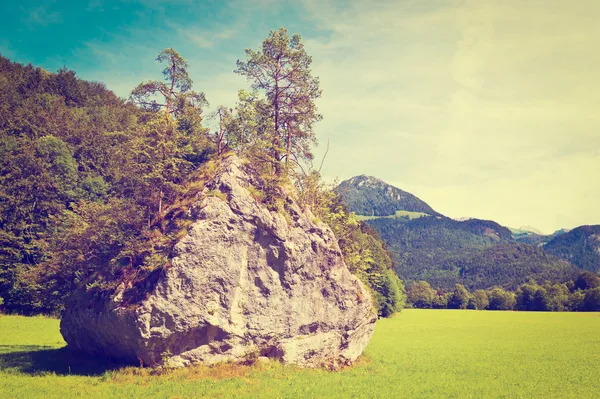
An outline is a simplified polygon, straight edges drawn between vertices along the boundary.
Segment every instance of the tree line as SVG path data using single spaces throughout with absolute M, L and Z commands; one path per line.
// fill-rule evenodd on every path
M 587 271 L 579 273 L 577 277 L 564 283 L 552 283 L 547 281 L 543 284 L 538 284 L 533 280 L 519 286 L 515 291 L 508 291 L 500 287 L 496 287 L 486 290 L 481 289 L 470 292 L 461 284 L 456 284 L 453 290 L 446 292 L 442 290 L 434 290 L 429 283 L 422 281 L 413 282 L 407 289 L 407 303 L 415 308 L 452 309 L 497 310 L 540 311 L 600 311 L 600 277 L 595 273 Z
M 161 51 L 156 59 L 164 66 L 162 79 L 139 83 L 127 99 L 119 98 L 102 84 L 78 79 L 73 71 L 63 68 L 55 74 L 30 65 L 24 66 L 0 56 L 0 305 L 4 311 L 28 314 L 60 312 L 67 297 L 79 287 L 85 287 L 90 296 L 107 297 L 119 284 L 126 283 L 147 291 L 156 273 L 168 266 L 174 244 L 185 235 L 194 218 L 189 213 L 193 201 L 214 174 L 220 159 L 232 151 L 242 158 L 255 183 L 252 194 L 273 211 L 286 213 L 284 193 L 294 192 L 301 205 L 312 209 L 314 217 L 332 226 L 348 266 L 371 290 L 379 314 L 386 317 L 403 306 L 405 296 L 404 287 L 394 272 L 391 257 L 375 232 L 357 222 L 313 166 L 314 126 L 321 118 L 314 101 L 321 96 L 318 79 L 310 73 L 311 57 L 306 54 L 299 35 L 290 36 L 284 28 L 270 32 L 258 50 L 246 49 L 244 60 L 238 60 L 235 72 L 247 78 L 252 90 L 240 90 L 234 107 L 218 106 L 207 116 L 204 111 L 208 103 L 204 94 L 196 89 L 188 73 L 189 64 L 174 48 Z M 216 132 L 205 127 L 207 119 L 215 120 Z

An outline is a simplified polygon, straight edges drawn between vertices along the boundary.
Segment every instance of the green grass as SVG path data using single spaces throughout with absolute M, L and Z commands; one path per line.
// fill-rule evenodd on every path
M 366 220 L 370 220 L 384 218 L 392 218 L 396 219 L 399 218 L 403 218 L 411 220 L 425 216 L 429 216 L 428 213 L 397 210 L 394 215 L 382 216 L 374 216 L 356 215 L 357 220 L 361 221 Z
M 405 310 L 394 318 L 380 320 L 373 338 L 360 362 L 352 368 L 337 372 L 322 370 L 301 370 L 274 363 L 258 366 L 239 366 L 197 367 L 158 374 L 146 369 L 130 368 L 110 371 L 111 364 L 72 354 L 66 349 L 58 331 L 58 320 L 37 317 L 0 316 L 0 398 L 175 398 L 198 397 L 223 398 L 427 398 L 599 398 L 600 391 L 600 313 L 545 313 L 430 310 Z

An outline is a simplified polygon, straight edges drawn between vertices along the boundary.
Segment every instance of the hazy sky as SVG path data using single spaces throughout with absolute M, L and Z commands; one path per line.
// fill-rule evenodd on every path
M 313 57 L 313 73 L 320 77 L 323 94 L 319 106 L 324 118 L 317 129 L 321 154 L 328 139 L 331 147 L 323 170 L 326 179 L 345 179 L 358 174 L 373 175 L 420 197 L 438 211 L 452 217 L 468 216 L 492 219 L 509 226 L 531 225 L 546 232 L 586 224 L 600 224 L 600 184 L 597 176 L 600 171 L 600 0 L 432 0 L 358 1 L 296 0 L 288 3 L 265 0 L 235 1 L 147 0 L 71 2 L 59 1 L 1 2 L 0 13 L 4 16 L 0 31 L 0 52 L 14 60 L 55 70 L 66 64 L 84 78 L 102 81 L 123 97 L 141 80 L 159 79 L 161 66 L 153 60 L 164 47 L 174 47 L 191 63 L 190 72 L 197 90 L 204 91 L 212 105 L 234 105 L 237 89 L 247 86 L 244 79 L 232 73 L 237 59 L 244 57 L 244 48 L 257 48 L 270 30 L 283 26 L 302 35 L 308 53 Z

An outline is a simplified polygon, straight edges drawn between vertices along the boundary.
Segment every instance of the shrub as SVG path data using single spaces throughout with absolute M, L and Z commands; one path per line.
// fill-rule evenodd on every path
M 488 293 L 489 303 L 488 310 L 513 310 L 516 303 L 515 296 L 512 292 L 508 292 L 500 288 L 494 288 Z

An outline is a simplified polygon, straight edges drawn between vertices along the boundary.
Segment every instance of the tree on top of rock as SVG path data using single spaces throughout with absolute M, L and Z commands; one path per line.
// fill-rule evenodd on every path
M 311 147 L 317 142 L 312 126 L 323 118 L 317 111 L 315 100 L 321 96 L 318 78 L 311 75 L 310 65 L 313 60 L 305 52 L 300 35 L 295 34 L 290 38 L 285 27 L 275 31 L 271 31 L 259 50 L 246 49 L 247 61 L 238 60 L 236 73 L 246 76 L 252 83 L 253 89 L 264 93 L 266 107 L 262 110 L 270 119 L 270 130 L 262 133 L 269 136 L 269 146 L 268 150 L 276 175 L 281 175 L 281 162 L 285 160 L 286 167 L 291 163 L 299 166 L 301 161 L 312 159 Z
M 167 115 L 172 115 L 178 117 L 184 114 L 191 107 L 196 109 L 200 109 L 207 104 L 204 93 L 199 93 L 192 90 L 192 81 L 188 74 L 187 69 L 189 65 L 175 49 L 168 48 L 161 51 L 155 60 L 162 62 L 168 62 L 162 73 L 166 82 L 154 81 L 142 82 L 132 91 L 130 97 L 132 101 L 146 109 L 156 111 L 164 109 Z M 156 96 L 163 97 L 165 103 L 160 103 L 156 101 Z

